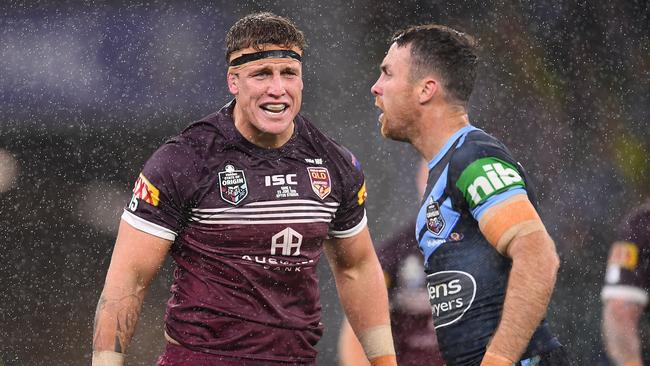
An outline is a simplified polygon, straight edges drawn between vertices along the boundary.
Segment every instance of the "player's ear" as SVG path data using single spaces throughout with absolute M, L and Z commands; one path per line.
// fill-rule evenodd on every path
M 432 99 L 435 94 L 438 90 L 439 86 L 437 80 L 430 78 L 425 78 L 420 81 L 419 87 L 418 98 L 420 103 L 423 104 L 427 102 Z
M 238 94 L 238 83 L 239 79 L 237 74 L 228 72 L 227 77 L 227 81 L 229 90 L 231 94 L 236 95 Z

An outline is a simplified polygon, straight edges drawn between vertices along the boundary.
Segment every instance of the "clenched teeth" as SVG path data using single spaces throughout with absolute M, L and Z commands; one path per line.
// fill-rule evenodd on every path
M 265 104 L 261 106 L 261 108 L 271 112 L 278 113 L 282 112 L 283 111 L 287 108 L 287 105 L 285 104 Z

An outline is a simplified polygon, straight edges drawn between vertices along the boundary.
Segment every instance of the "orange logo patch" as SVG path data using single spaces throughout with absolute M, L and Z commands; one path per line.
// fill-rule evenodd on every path
M 135 183 L 133 191 L 135 197 L 154 206 L 157 206 L 159 202 L 159 191 L 153 184 L 148 181 L 141 172 L 138 178 Z
M 329 172 L 327 168 L 321 167 L 307 167 L 312 188 L 313 192 L 318 195 L 321 199 L 325 199 L 331 192 L 331 182 Z
M 619 241 L 614 243 L 611 250 L 609 259 L 609 263 L 618 265 L 629 270 L 633 270 L 637 267 L 638 261 L 638 247 L 634 243 L 625 241 Z
M 358 204 L 359 206 L 363 204 L 366 201 L 367 195 L 366 185 L 365 180 L 363 184 L 357 194 L 358 200 Z

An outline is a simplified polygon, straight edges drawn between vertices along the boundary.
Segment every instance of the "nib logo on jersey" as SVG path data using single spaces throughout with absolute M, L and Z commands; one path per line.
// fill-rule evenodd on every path
M 313 259 L 298 261 L 279 257 L 299 257 L 303 238 L 301 234 L 291 228 L 287 228 L 272 236 L 270 251 L 271 256 L 255 256 L 243 255 L 242 259 L 250 261 L 264 265 L 264 268 L 268 270 L 290 272 L 301 272 L 303 265 L 315 263 Z
M 470 274 L 462 271 L 438 271 L 427 276 L 427 287 L 435 329 L 447 326 L 454 323 L 462 318 L 465 313 L 471 306 L 474 300 L 476 293 L 476 281 Z
M 496 194 L 518 186 L 525 187 L 524 181 L 514 165 L 500 159 L 493 157 L 487 157 L 478 160 L 469 165 L 462 173 L 456 184 L 465 197 L 471 208 L 472 209 L 480 204 L 490 197 Z

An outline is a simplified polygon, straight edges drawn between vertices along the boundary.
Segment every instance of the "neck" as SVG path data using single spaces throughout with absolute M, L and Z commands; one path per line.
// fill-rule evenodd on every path
M 469 120 L 467 112 L 464 107 L 449 105 L 436 107 L 422 114 L 421 120 L 417 122 L 418 130 L 417 136 L 410 141 L 414 147 L 428 163 L 437 154 L 452 135 L 469 124 Z
M 293 121 L 288 129 L 281 134 L 274 134 L 265 132 L 254 127 L 253 124 L 245 120 L 243 113 L 239 109 L 236 103 L 233 113 L 233 118 L 236 129 L 246 140 L 259 147 L 269 149 L 279 148 L 289 141 L 294 132 L 295 124 Z

